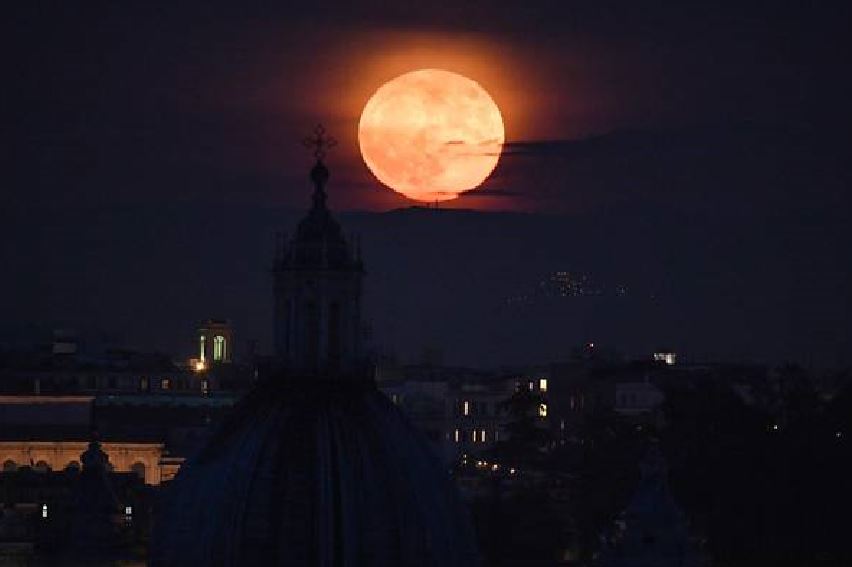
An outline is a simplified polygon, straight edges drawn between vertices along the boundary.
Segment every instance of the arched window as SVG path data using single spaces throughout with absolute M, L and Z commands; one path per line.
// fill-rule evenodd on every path
M 34 469 L 35 471 L 43 473 L 44 472 L 49 472 L 51 469 L 47 462 L 43 460 L 40 460 L 35 464 Z
M 341 355 L 340 332 L 340 305 L 336 302 L 332 302 L 329 309 L 328 318 L 328 358 L 331 369 L 338 369 Z
M 305 349 L 306 361 L 309 368 L 315 368 L 318 362 L 319 348 L 319 339 L 320 325 L 319 310 L 317 304 L 312 301 L 307 301 L 305 307 L 305 335 L 304 339 L 306 348 Z
M 213 340 L 213 359 L 220 362 L 225 360 L 226 356 L 226 342 L 225 337 L 221 335 L 216 335 Z
M 144 463 L 140 462 L 135 462 L 131 467 L 131 472 L 135 473 L 143 482 L 146 480 L 146 467 Z
M 6 460 L 3 464 L 3 472 L 15 472 L 18 468 L 16 463 L 12 460 Z

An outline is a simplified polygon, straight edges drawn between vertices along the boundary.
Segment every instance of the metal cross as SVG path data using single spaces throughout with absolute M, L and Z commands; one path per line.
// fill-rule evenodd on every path
M 308 137 L 303 140 L 303 145 L 314 150 L 314 156 L 320 161 L 324 158 L 327 151 L 337 145 L 337 140 L 331 136 L 327 136 L 325 128 L 319 123 L 315 128 L 312 136 Z

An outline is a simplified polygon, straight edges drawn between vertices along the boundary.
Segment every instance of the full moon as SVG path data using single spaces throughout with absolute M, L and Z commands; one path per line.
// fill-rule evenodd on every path
M 372 95 L 361 114 L 358 137 L 362 156 L 371 172 L 386 186 L 414 200 L 432 202 L 453 199 L 463 192 L 476 188 L 488 177 L 497 165 L 505 138 L 503 121 L 499 109 L 489 94 L 477 82 L 459 74 L 439 69 L 422 69 L 403 74 L 385 83 Z

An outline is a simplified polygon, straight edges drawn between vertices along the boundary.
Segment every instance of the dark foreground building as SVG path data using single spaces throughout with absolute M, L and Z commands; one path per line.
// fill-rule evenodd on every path
M 447 473 L 422 437 L 376 387 L 361 349 L 360 297 L 363 267 L 326 206 L 327 167 L 319 159 L 311 173 L 314 188 L 313 205 L 290 242 L 279 251 L 275 269 L 275 343 L 281 367 L 246 397 L 200 455 L 183 467 L 165 495 L 152 551 L 152 566 L 240 565 L 369 566 L 471 566 L 479 561 L 468 516 Z

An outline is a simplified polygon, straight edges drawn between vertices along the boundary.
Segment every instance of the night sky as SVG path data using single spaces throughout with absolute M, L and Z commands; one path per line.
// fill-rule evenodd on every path
M 850 225 L 848 26 L 852 9 L 842 3 L 782 2 L 499 2 L 442 0 L 428 3 L 184 3 L 23 2 L 4 15 L 7 158 L 0 215 L 0 340 L 23 343 L 56 327 L 74 327 L 137 348 L 188 354 L 195 322 L 206 317 L 231 318 L 240 337 L 269 348 L 272 244 L 276 230 L 290 230 L 308 203 L 310 155 L 299 142 L 320 121 L 341 143 L 330 155 L 330 202 L 347 228 L 364 234 L 369 308 L 379 349 L 414 360 L 425 347 L 443 350 L 448 361 L 479 365 L 558 359 L 579 341 L 598 340 L 634 355 L 667 343 L 698 359 L 712 358 L 833 365 L 850 363 Z M 443 207 L 469 211 L 399 211 L 415 204 L 378 184 L 360 159 L 356 137 L 358 116 L 370 94 L 387 79 L 420 67 L 440 67 L 467 75 L 486 87 L 502 110 L 508 142 L 496 171 L 481 188 Z M 508 308 L 506 298 L 524 294 L 555 270 L 583 271 L 607 286 L 626 285 L 627 298 L 576 298 Z

